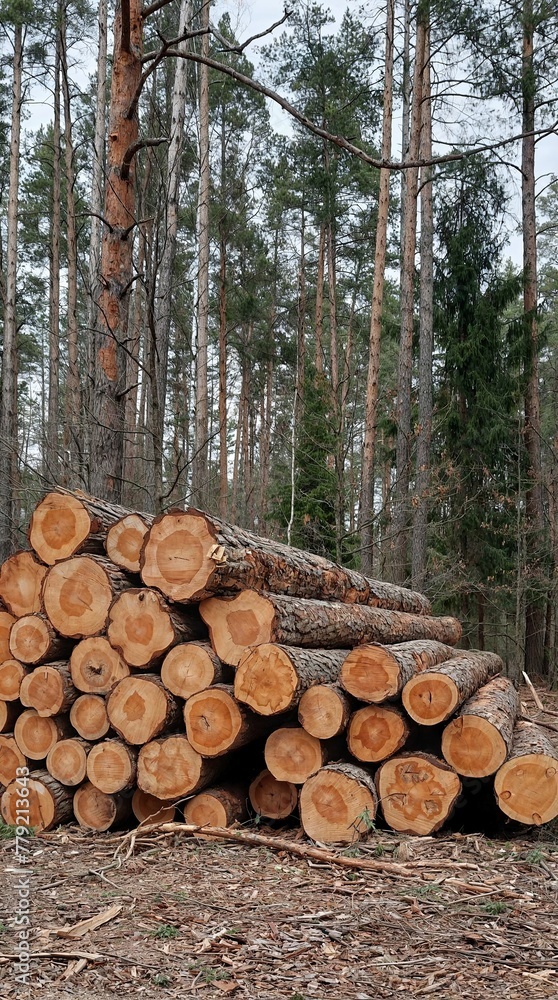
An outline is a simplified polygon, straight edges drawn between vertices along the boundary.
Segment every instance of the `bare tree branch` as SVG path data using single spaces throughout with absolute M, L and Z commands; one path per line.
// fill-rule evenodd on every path
M 141 16 L 144 21 L 147 17 L 168 5 L 173 1 L 171 0 L 154 0 L 156 1 L 146 7 L 142 8 L 141 12 Z
M 237 45 L 232 44 L 217 30 L 213 24 L 210 25 L 210 30 L 214 36 L 226 50 L 234 53 L 241 54 L 247 46 L 256 40 L 266 36 L 274 31 L 278 27 L 282 25 L 291 16 L 292 11 L 285 9 L 284 16 L 269 27 L 263 31 L 250 37 L 242 43 Z
M 134 157 L 142 148 L 158 146 L 169 141 L 167 137 L 160 137 L 156 138 L 148 138 L 140 139 L 129 146 L 124 155 L 120 171 L 122 180 L 127 180 L 129 175 L 130 167 L 132 161 Z M 126 234 L 134 228 L 135 224 L 127 230 Z

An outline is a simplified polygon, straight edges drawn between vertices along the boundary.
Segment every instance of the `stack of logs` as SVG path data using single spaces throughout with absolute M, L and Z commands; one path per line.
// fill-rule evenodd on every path
M 0 567 L 0 762 L 1 810 L 5 823 L 21 825 L 22 801 L 28 804 L 28 823 L 38 831 L 75 818 L 84 828 L 102 831 L 118 823 L 172 820 L 179 806 L 190 824 L 224 826 L 244 821 L 251 815 L 283 820 L 298 810 L 304 832 L 319 843 L 347 843 L 365 836 L 380 815 L 393 830 L 427 835 L 440 828 L 463 797 L 468 778 L 487 779 L 502 813 L 522 823 L 540 825 L 558 816 L 558 754 L 541 728 L 520 718 L 520 699 L 497 654 L 455 648 L 461 637 L 461 625 L 451 617 L 433 617 L 425 596 L 368 578 L 316 556 L 257 536 L 193 509 L 155 516 L 134 513 L 62 488 L 47 494 L 35 508 L 29 530 L 30 551 L 17 552 Z

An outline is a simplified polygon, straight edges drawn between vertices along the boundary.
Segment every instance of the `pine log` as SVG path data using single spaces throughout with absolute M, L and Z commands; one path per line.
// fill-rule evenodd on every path
M 41 590 L 44 577 L 48 568 L 43 564 L 37 561 L 32 553 L 28 551 L 20 551 L 7 558 L 0 567 L 0 598 L 9 612 L 17 618 L 41 611 Z
M 107 704 L 107 711 L 111 726 L 123 740 L 134 745 L 140 745 L 152 740 L 177 722 L 180 714 L 178 706 L 173 696 L 166 690 L 159 677 L 153 674 L 128 676 L 118 683 L 108 697 Z
M 46 615 L 38 613 L 22 616 L 11 628 L 9 640 L 11 655 L 25 664 L 34 665 L 60 660 L 68 659 L 73 645 L 72 641 L 59 635 L 55 630 Z
M 19 700 L 6 701 L 0 700 L 0 733 L 8 733 L 13 731 L 16 723 L 23 710 L 23 706 Z
M 432 755 L 417 752 L 412 754 L 401 754 L 386 761 L 381 765 L 376 775 L 376 784 L 386 823 L 395 831 L 423 835 L 429 835 L 439 829 L 449 817 L 461 792 L 461 782 L 457 774 L 443 761 Z
M 78 697 L 70 709 L 70 722 L 77 733 L 86 740 L 93 741 L 101 739 L 108 733 L 110 726 L 105 699 L 101 696 L 90 694 L 83 694 Z
M 141 558 L 141 576 L 146 585 L 156 587 L 175 601 L 196 602 L 220 593 L 234 593 L 247 589 L 293 594 L 302 597 L 360 603 L 423 614 L 430 614 L 430 604 L 424 596 L 393 585 L 367 579 L 357 572 L 340 567 L 324 558 L 253 534 L 191 508 L 187 512 L 173 511 L 155 518 L 146 539 Z
M 5 611 L 0 608 L 0 663 L 4 662 L 12 657 L 12 653 L 10 652 L 9 639 L 12 627 L 16 620 L 9 612 Z
M 305 691 L 300 700 L 298 707 L 298 721 L 309 734 L 319 739 L 328 739 L 337 736 L 345 730 L 351 714 L 351 701 L 339 685 L 331 684 L 318 684 Z
M 19 692 L 23 679 L 31 670 L 15 659 L 9 659 L 0 664 L 0 700 L 7 702 L 10 701 L 17 701 L 19 698 Z
M 208 785 L 223 772 L 224 760 L 205 759 L 193 749 L 185 735 L 177 734 L 153 740 L 142 747 L 138 755 L 137 776 L 138 787 L 150 794 L 165 800 L 178 800 L 199 790 Z
M 175 646 L 167 653 L 161 667 L 161 678 L 166 688 L 176 696 L 185 699 L 217 683 L 229 683 L 232 679 L 232 670 L 221 662 L 208 642 L 184 642 Z
M 347 732 L 347 743 L 350 753 L 360 761 L 371 763 L 384 760 L 402 748 L 409 737 L 409 724 L 402 711 L 390 705 L 368 705 L 357 710 L 351 717 Z
M 515 722 L 520 710 L 519 695 L 509 678 L 498 676 L 483 686 L 463 704 L 457 717 L 445 727 L 442 738 L 442 752 L 449 765 L 461 775 L 468 777 L 486 777 L 495 773 L 506 759 L 511 748 Z
M 72 683 L 68 661 L 60 661 L 37 667 L 23 678 L 20 691 L 20 699 L 23 705 L 29 708 L 34 708 L 40 716 L 45 717 L 60 715 L 68 711 L 78 696 L 78 691 Z
M 137 761 L 137 750 L 116 739 L 109 739 L 96 744 L 91 750 L 87 758 L 87 778 L 99 790 L 108 794 L 126 791 L 134 786 L 136 781 Z
M 361 701 L 369 703 L 380 703 L 400 694 L 405 684 L 417 673 L 446 661 L 456 654 L 451 646 L 434 640 L 422 639 L 391 645 L 375 643 L 358 646 L 349 653 L 343 665 L 340 676 L 340 683 L 345 690 Z
M 235 699 L 233 686 L 218 684 L 191 696 L 186 702 L 184 708 L 184 718 L 188 739 L 193 748 L 204 757 L 217 757 L 254 741 L 269 730 L 269 722 L 265 719 L 249 710 Z
M 143 545 L 153 519 L 152 515 L 133 513 L 128 513 L 113 524 L 107 532 L 105 546 L 108 557 L 123 570 L 136 574 L 140 574 L 140 556 Z
M 32 547 L 44 563 L 51 565 L 83 552 L 102 554 L 107 530 L 111 524 L 129 512 L 123 508 L 86 495 L 80 491 L 71 492 L 58 487 L 57 491 L 46 494 L 36 507 L 31 517 L 29 532 L 29 540 Z
M 340 740 L 321 741 L 308 733 L 300 726 L 293 725 L 278 728 L 271 733 L 266 740 L 264 753 L 265 763 L 268 769 L 277 780 L 302 784 L 314 773 L 330 761 L 343 757 L 344 746 Z
M 132 808 L 134 815 L 140 824 L 142 823 L 149 824 L 155 823 L 162 824 L 174 821 L 176 814 L 176 806 L 147 793 L 137 787 L 132 798 Z
M 42 717 L 33 709 L 29 709 L 22 712 L 17 719 L 14 726 L 14 736 L 20 749 L 25 756 L 32 760 L 44 760 L 52 748 L 57 742 L 72 735 L 70 722 L 67 716 L 49 717 Z
M 1 805 L 2 816 L 6 824 L 14 826 L 25 826 L 37 833 L 48 830 L 71 819 L 72 815 L 72 792 L 54 779 L 45 769 L 32 772 L 27 778 L 17 778 L 10 783 L 2 796 Z M 23 788 L 27 789 L 27 795 L 22 799 Z
M 369 773 L 356 765 L 345 763 L 336 763 L 325 766 L 305 782 L 300 794 L 300 815 L 302 828 L 310 838 L 320 843 L 353 843 L 364 838 L 373 827 L 377 809 L 377 795 L 373 780 Z
M 143 669 L 151 669 L 160 663 L 163 656 L 169 649 L 179 643 L 199 638 L 206 631 L 196 612 L 178 608 L 171 608 L 156 591 L 145 588 L 136 588 L 125 592 L 116 599 L 110 609 L 107 635 L 111 644 L 130 666 Z
M 85 780 L 87 772 L 87 757 L 92 745 L 79 736 L 74 736 L 61 740 L 54 745 L 49 752 L 46 759 L 46 768 L 54 779 L 67 786 L 77 786 Z
M 306 690 L 316 684 L 335 683 L 346 654 L 344 650 L 309 650 L 270 644 L 262 645 L 245 651 L 236 672 L 234 686 L 235 697 L 261 715 L 273 715 L 281 713 L 297 705 Z
M 113 826 L 122 825 L 130 819 L 132 812 L 131 800 L 129 796 L 119 795 L 109 795 L 99 790 L 90 782 L 86 782 L 75 791 L 73 798 L 73 809 L 76 820 L 82 828 L 99 832 L 104 832 Z
M 515 725 L 511 750 L 508 759 L 500 768 L 495 776 L 494 787 L 497 802 L 500 809 L 510 818 L 524 824 L 539 826 L 558 817 L 558 753 L 542 728 L 533 723 L 519 720 Z
M 27 768 L 29 762 L 18 746 L 13 734 L 2 734 L 0 737 L 0 786 L 7 787 L 11 781 L 17 777 L 18 769 Z
M 72 679 L 75 686 L 81 692 L 100 695 L 108 695 L 120 680 L 130 675 L 130 669 L 128 665 L 104 636 L 83 639 L 73 649 L 70 659 L 70 670 Z
M 257 815 L 276 820 L 287 818 L 296 810 L 298 801 L 298 789 L 291 781 L 279 781 L 270 773 L 268 769 L 264 769 L 258 774 L 249 786 L 249 797 L 251 805 Z
M 52 625 L 62 635 L 70 638 L 81 639 L 100 634 L 107 628 L 109 608 L 115 597 L 132 585 L 126 574 L 107 559 L 100 556 L 75 556 L 55 564 L 48 572 L 43 583 L 43 598 L 44 608 Z
M 206 788 L 187 802 L 184 809 L 185 823 L 202 826 L 216 826 L 225 828 L 244 821 L 247 817 L 247 793 L 245 787 L 229 783 L 221 786 Z
M 503 669 L 503 662 L 497 654 L 473 650 L 455 657 L 435 668 L 423 671 L 410 679 L 405 686 L 402 693 L 403 705 L 412 719 L 423 725 L 436 725 L 449 719 L 459 706 L 486 682 L 491 675 Z
M 233 597 L 213 597 L 201 602 L 200 612 L 209 629 L 212 646 L 222 661 L 237 666 L 246 647 L 273 642 L 285 645 L 307 648 L 349 648 L 372 641 L 397 643 L 402 640 L 432 639 L 447 643 L 457 642 L 461 636 L 461 625 L 453 618 L 437 618 L 367 606 L 307 599 L 273 594 L 261 594 L 252 589 Z

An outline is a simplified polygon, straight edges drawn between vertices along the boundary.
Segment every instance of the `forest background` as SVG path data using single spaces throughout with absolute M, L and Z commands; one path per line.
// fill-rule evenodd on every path
M 78 487 L 139 510 L 157 511 L 188 502 L 255 530 L 428 593 L 438 612 L 453 612 L 465 622 L 465 644 L 499 651 L 512 669 L 558 679 L 558 180 L 547 168 L 556 157 L 558 14 L 554 3 L 540 0 L 388 0 L 328 8 L 295 0 L 272 30 L 246 44 L 249 35 L 273 27 L 258 4 L 256 28 L 237 4 L 163 0 L 142 7 L 138 0 L 61 0 L 43 9 L 27 0 L 0 0 L 0 306 L 2 310 L 2 381 L 0 403 L 0 545 L 2 558 L 25 543 L 25 526 L 37 497 L 52 482 Z

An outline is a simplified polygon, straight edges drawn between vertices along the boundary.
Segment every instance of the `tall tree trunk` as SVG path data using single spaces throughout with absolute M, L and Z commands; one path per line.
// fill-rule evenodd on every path
M 317 373 L 323 373 L 323 327 L 324 305 L 324 285 L 325 263 L 325 247 L 326 243 L 325 226 L 323 222 L 320 226 L 318 250 L 317 272 L 316 295 L 315 332 L 315 367 Z
M 228 504 L 228 454 L 227 431 L 227 359 L 226 355 L 227 345 L 227 227 L 226 182 L 226 131 L 224 106 L 221 110 L 221 163 L 220 167 L 221 211 L 219 222 L 219 252 L 220 256 L 219 277 L 219 377 L 218 400 L 219 430 L 219 511 L 222 518 L 226 519 Z
M 401 128 L 402 137 L 401 150 L 401 158 L 403 162 L 408 158 L 409 150 L 409 137 L 411 94 L 410 52 L 411 32 L 411 0 L 403 0 L 403 40 L 402 63 L 402 105 Z M 406 171 L 402 171 L 401 175 L 400 210 L 400 258 L 402 259 L 403 251 L 405 218 L 406 178 Z
M 61 224 L 61 112 L 60 89 L 60 31 L 56 31 L 53 100 L 53 177 L 51 223 L 50 295 L 49 310 L 49 369 L 48 392 L 48 412 L 44 472 L 48 482 L 55 483 L 59 481 L 60 464 L 59 445 L 59 376 L 60 354 L 60 246 Z M 59 0 L 57 16 L 60 21 L 62 4 Z
M 307 300 L 306 277 L 306 216 L 303 204 L 301 216 L 300 256 L 299 271 L 297 315 L 297 347 L 295 385 L 293 404 L 291 436 L 291 477 L 290 514 L 287 529 L 287 544 L 291 544 L 292 533 L 295 516 L 296 492 L 296 472 L 297 432 L 304 408 L 305 352 L 306 306 Z

